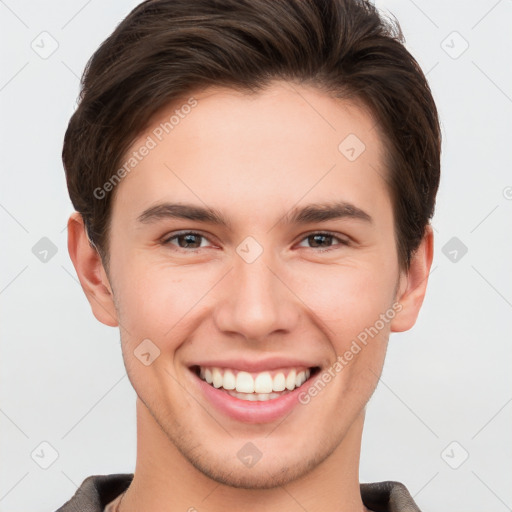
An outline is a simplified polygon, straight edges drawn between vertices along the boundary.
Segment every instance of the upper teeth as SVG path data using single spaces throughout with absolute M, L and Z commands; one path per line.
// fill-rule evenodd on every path
M 302 385 L 310 376 L 310 370 L 298 370 L 294 369 L 277 372 L 273 377 L 269 371 L 253 374 L 244 371 L 240 371 L 225 369 L 221 369 L 216 367 L 210 368 L 204 368 L 200 367 L 200 377 L 207 382 L 217 388 L 223 387 L 226 390 L 234 390 L 245 393 L 267 393 L 283 391 L 286 389 L 290 391 Z

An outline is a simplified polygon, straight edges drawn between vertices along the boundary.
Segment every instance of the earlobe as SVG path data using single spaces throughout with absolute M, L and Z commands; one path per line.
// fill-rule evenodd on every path
M 431 226 L 427 225 L 423 239 L 418 248 L 411 257 L 411 262 L 408 271 L 402 276 L 398 294 L 395 300 L 400 303 L 402 307 L 391 323 L 391 332 L 400 332 L 409 330 L 415 323 L 425 296 L 428 279 L 433 257 L 433 231 Z
M 87 235 L 82 217 L 78 212 L 74 212 L 69 218 L 68 223 L 68 251 L 73 264 L 82 287 L 91 306 L 94 316 L 103 324 L 114 327 L 118 326 L 117 313 L 115 308 L 114 299 L 111 287 L 100 256 L 97 251 L 90 243 Z

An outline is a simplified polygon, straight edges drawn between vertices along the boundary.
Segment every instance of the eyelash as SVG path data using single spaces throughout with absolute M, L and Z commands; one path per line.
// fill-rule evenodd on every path
M 315 252 L 327 252 L 335 249 L 339 246 L 346 246 L 351 245 L 349 241 L 344 239 L 337 236 L 333 233 L 326 231 L 320 231 L 316 232 L 313 232 L 306 235 L 299 241 L 302 242 L 307 239 L 316 235 L 331 237 L 333 240 L 337 240 L 340 243 L 331 247 L 326 248 L 322 248 L 308 247 L 311 249 L 315 249 Z M 162 241 L 162 245 L 172 245 L 171 241 L 187 235 L 194 235 L 201 238 L 208 240 L 206 236 L 198 232 L 192 231 L 184 231 L 171 235 L 173 236 L 168 237 Z M 196 253 L 202 249 L 201 247 L 192 249 L 189 249 L 176 246 L 175 250 L 180 251 Z

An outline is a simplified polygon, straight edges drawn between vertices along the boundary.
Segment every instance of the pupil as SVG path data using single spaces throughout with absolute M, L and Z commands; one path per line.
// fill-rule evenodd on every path
M 326 235 L 318 234 L 316 235 L 311 235 L 313 236 L 309 237 L 313 239 L 313 246 L 317 246 L 321 245 L 323 240 L 324 243 L 326 240 L 331 238 L 331 235 Z M 319 245 L 315 245 L 318 243 Z
M 181 236 L 181 240 L 185 240 L 185 244 L 179 244 L 183 247 L 192 247 L 190 246 L 198 247 L 197 240 L 194 243 L 194 239 L 198 239 L 198 236 L 193 234 L 186 234 L 188 235 L 183 235 Z

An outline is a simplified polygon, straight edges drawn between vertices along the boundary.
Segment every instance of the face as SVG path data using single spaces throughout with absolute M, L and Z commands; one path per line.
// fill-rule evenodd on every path
M 125 365 L 140 400 L 167 438 L 196 469 L 216 480 L 233 486 L 264 488 L 286 483 L 317 467 L 340 448 L 353 426 L 362 416 L 382 370 L 389 335 L 402 307 L 397 303 L 403 290 L 396 249 L 392 204 L 383 169 L 383 147 L 373 120 L 357 105 L 333 99 L 310 87 L 274 82 L 266 91 L 251 96 L 227 89 L 208 89 L 186 97 L 182 102 L 160 113 L 127 153 L 127 158 L 144 145 L 152 146 L 116 187 L 110 232 L 110 276 Z M 182 113 L 167 134 L 161 127 L 177 109 Z M 193 107 L 179 110 L 192 95 L 197 102 Z

